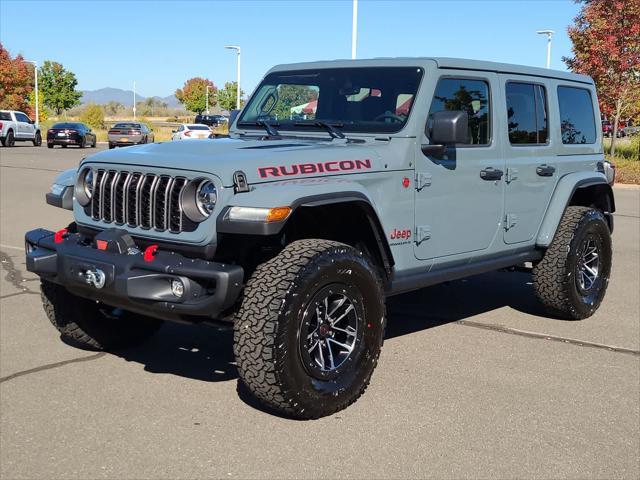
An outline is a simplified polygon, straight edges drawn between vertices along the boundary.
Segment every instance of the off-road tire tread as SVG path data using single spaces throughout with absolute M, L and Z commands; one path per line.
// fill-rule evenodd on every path
M 569 248 L 578 227 L 585 215 L 596 210 L 592 208 L 580 206 L 568 206 L 565 211 L 552 241 L 541 260 L 533 269 L 533 285 L 536 296 L 551 314 L 558 317 L 571 320 L 576 320 L 584 318 L 571 304 L 568 293 L 569 283 L 574 281 L 573 276 L 567 275 L 567 268 L 566 264 L 569 256 Z
M 75 296 L 66 291 L 63 287 L 47 281 L 41 281 L 41 297 L 44 310 L 49 320 L 62 336 L 83 347 L 98 350 L 105 350 L 130 347 L 140 344 L 159 329 L 163 322 L 142 316 L 138 319 L 132 318 L 128 320 L 130 323 L 127 328 L 114 332 L 105 331 L 101 338 L 97 338 L 86 331 L 78 322 L 79 316 L 86 314 L 88 301 Z
M 373 367 L 356 395 L 338 404 L 334 404 L 332 411 L 314 412 L 306 410 L 295 402 L 295 392 L 286 391 L 279 379 L 283 374 L 276 362 L 274 352 L 279 342 L 274 333 L 282 307 L 289 292 L 298 281 L 306 266 L 318 257 L 335 248 L 351 248 L 354 255 L 363 255 L 347 245 L 338 242 L 320 239 L 306 239 L 293 242 L 286 247 L 279 255 L 258 266 L 244 288 L 244 298 L 236 318 L 234 329 L 234 352 L 238 367 L 240 378 L 256 397 L 271 407 L 293 418 L 304 419 L 312 419 L 331 414 L 343 409 L 355 402 L 365 391 L 370 381 L 371 375 L 377 364 L 380 349 L 373 360 Z M 375 276 L 381 295 L 383 291 L 380 279 Z M 383 330 L 387 324 L 383 320 Z

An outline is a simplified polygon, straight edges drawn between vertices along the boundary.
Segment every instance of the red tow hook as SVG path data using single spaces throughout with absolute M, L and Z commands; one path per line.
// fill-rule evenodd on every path
M 156 253 L 157 255 L 158 246 L 154 244 L 147 247 L 144 252 L 143 257 L 144 261 L 146 262 L 150 262 L 154 260 Z
M 58 244 L 63 242 L 64 239 L 67 238 L 68 234 L 68 229 L 64 228 L 59 230 L 54 234 L 54 243 Z

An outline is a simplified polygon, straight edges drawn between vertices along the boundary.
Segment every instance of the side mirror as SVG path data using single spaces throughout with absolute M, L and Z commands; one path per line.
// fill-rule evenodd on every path
M 425 155 L 443 152 L 447 146 L 458 144 L 464 144 L 468 143 L 468 113 L 461 111 L 441 111 L 433 114 L 431 125 L 427 125 L 425 132 L 430 138 L 432 142 L 431 144 L 422 145 L 422 150 Z
M 176 130 L 172 130 L 171 133 L 173 134 L 177 132 Z

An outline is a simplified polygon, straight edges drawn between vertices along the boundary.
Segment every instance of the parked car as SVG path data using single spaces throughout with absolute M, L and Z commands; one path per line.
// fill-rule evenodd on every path
M 602 120 L 602 131 L 604 137 L 611 137 L 613 134 L 613 124 L 608 120 Z M 626 124 L 623 120 L 619 124 L 618 129 L 616 134 L 616 138 L 620 138 L 626 136 Z
M 28 141 L 32 142 L 34 146 L 40 146 L 42 142 L 41 134 L 39 126 L 26 115 L 22 112 L 7 110 L 0 110 L 0 141 L 3 146 L 9 147 L 13 147 L 16 141 Z
M 181 124 L 176 130 L 172 131 L 171 141 L 184 140 L 203 139 L 210 138 L 214 138 L 214 134 L 209 126 L 202 124 Z
M 198 114 L 195 118 L 195 124 L 204 124 L 213 127 L 217 127 L 228 122 L 228 118 L 223 115 L 204 115 Z
M 146 124 L 137 122 L 120 122 L 122 123 L 117 123 L 108 130 L 108 140 L 109 148 L 112 149 L 116 147 L 128 146 L 140 144 L 153 143 L 155 138 L 153 132 Z
M 385 297 L 485 272 L 526 266 L 531 273 L 531 291 L 554 318 L 577 320 L 593 316 L 604 299 L 611 273 L 614 196 L 604 171 L 596 87 L 591 77 L 547 69 L 452 58 L 402 58 L 308 63 L 276 66 L 266 74 L 232 126 L 229 141 L 161 143 L 138 156 L 126 151 L 107 151 L 86 157 L 75 172 L 58 177 L 46 201 L 71 208 L 76 222 L 55 232 L 36 228 L 26 234 L 26 268 L 42 278 L 42 300 L 49 319 L 67 341 L 100 350 L 134 345 L 153 335 L 164 321 L 207 323 L 234 329 L 234 352 L 239 378 L 255 397 L 284 416 L 305 419 L 326 416 L 353 404 L 366 389 L 380 357 L 386 328 Z M 305 121 L 288 118 L 289 113 L 302 108 L 308 111 Z M 505 292 L 484 292 L 499 299 Z
M 640 126 L 628 126 L 623 129 L 623 136 L 630 136 L 637 135 L 640 131 Z
M 95 148 L 97 143 L 97 139 L 96 135 L 91 128 L 84 124 L 79 122 L 61 122 L 53 125 L 47 132 L 47 147 L 52 149 L 55 145 L 59 145 L 65 148 L 69 145 L 74 145 L 83 148 L 88 146 Z

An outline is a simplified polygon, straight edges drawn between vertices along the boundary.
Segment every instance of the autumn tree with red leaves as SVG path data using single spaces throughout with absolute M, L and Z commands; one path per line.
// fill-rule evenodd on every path
M 33 89 L 34 74 L 32 65 L 24 61 L 24 58 L 19 54 L 13 59 L 10 54 L 0 42 L 0 109 L 24 111 L 27 115 L 32 116 L 32 109 L 30 105 L 29 96 Z
M 207 79 L 199 77 L 195 77 L 186 81 L 182 89 L 177 89 L 175 93 L 176 98 L 184 105 L 187 110 L 201 114 L 206 108 L 206 87 L 209 86 L 209 108 L 216 104 L 216 88 L 213 82 Z
M 640 0 L 575 0 L 582 5 L 582 9 L 574 20 L 574 25 L 568 28 L 568 33 L 573 43 L 573 57 L 562 59 L 572 71 L 589 75 L 594 79 L 597 88 L 601 111 L 609 117 L 613 117 L 613 131 L 611 147 L 611 154 L 615 154 L 615 142 L 619 122 L 626 115 L 632 115 L 640 92 Z

